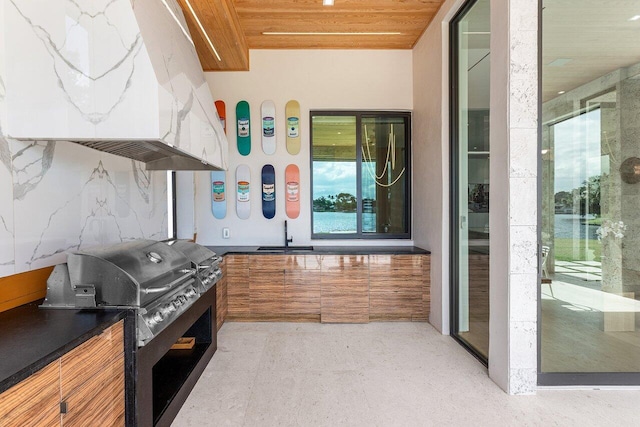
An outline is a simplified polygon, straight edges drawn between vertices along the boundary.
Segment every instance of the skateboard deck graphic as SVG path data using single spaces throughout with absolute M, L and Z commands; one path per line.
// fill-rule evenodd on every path
M 226 135 L 226 106 L 223 100 L 216 100 L 215 103 L 216 110 L 220 119 L 223 128 Z
M 262 128 L 262 147 L 265 154 L 271 155 L 275 153 L 276 149 L 276 136 L 275 105 L 273 101 L 268 100 L 263 102 L 261 106 Z
M 275 173 L 275 171 L 273 166 L 269 164 L 263 166 L 262 171 L 262 209 L 264 217 L 268 219 L 274 218 L 276 209 Z
M 249 166 L 242 164 L 236 168 L 236 208 L 237 214 L 240 219 L 248 219 L 250 215 L 250 186 L 251 176 Z
M 226 192 L 226 175 L 225 171 L 211 171 L 211 178 L 212 212 L 215 218 L 222 219 L 226 216 L 227 207 Z
M 300 196 L 299 192 L 300 186 L 300 175 L 298 166 L 294 164 L 289 164 L 285 170 L 285 184 L 286 188 L 285 201 L 285 207 L 286 213 L 289 218 L 294 219 L 298 217 L 300 213 Z
M 290 100 L 286 105 L 285 109 L 286 123 L 286 145 L 287 151 L 294 156 L 300 152 L 300 106 L 298 102 L 294 100 Z
M 240 154 L 244 156 L 250 155 L 251 147 L 250 113 L 249 104 L 245 101 L 240 101 L 236 106 L 237 137 L 237 147 Z

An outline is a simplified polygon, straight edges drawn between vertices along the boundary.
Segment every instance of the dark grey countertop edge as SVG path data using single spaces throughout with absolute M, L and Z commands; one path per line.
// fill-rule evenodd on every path
M 375 255 L 430 255 L 430 251 L 414 246 L 379 246 L 314 246 L 313 251 L 305 250 L 269 251 L 262 251 L 258 250 L 259 246 L 205 246 L 220 256 L 235 254 L 268 255 L 280 254 L 287 255 L 366 255 L 370 254 Z
M 36 346 L 41 348 L 41 353 L 34 357 L 32 352 L 31 356 L 21 360 L 15 361 L 16 358 L 21 358 L 19 350 L 10 354 L 6 354 L 11 346 L 0 345 L 0 359 L 3 365 L 10 364 L 10 368 L 0 369 L 0 394 L 34 374 L 74 348 L 126 317 L 126 310 L 102 310 L 95 313 L 95 318 L 90 325 L 77 332 L 67 333 L 68 337 L 58 339 L 52 338 L 52 344 L 40 342 Z M 84 311 L 76 310 L 39 309 L 40 300 L 0 313 L 0 339 L 12 338 L 12 333 L 19 334 L 22 340 L 29 341 L 29 328 L 46 328 L 51 329 L 50 333 L 55 335 L 55 328 L 50 325 L 30 325 L 26 317 L 31 315 L 33 319 L 41 317 L 39 311 L 48 311 L 54 313 L 52 317 L 62 317 L 69 319 Z M 14 331 L 2 330 L 4 321 L 8 319 L 14 320 L 20 317 L 25 320 L 26 328 L 16 327 Z M 44 331 L 40 330 L 35 335 L 41 336 Z M 8 363 L 13 359 L 13 363 Z

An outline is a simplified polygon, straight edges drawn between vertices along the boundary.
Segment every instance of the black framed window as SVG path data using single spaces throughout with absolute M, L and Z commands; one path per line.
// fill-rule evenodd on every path
M 312 239 L 370 239 L 383 238 L 410 239 L 410 170 L 411 112 L 362 111 L 310 111 L 311 137 Z

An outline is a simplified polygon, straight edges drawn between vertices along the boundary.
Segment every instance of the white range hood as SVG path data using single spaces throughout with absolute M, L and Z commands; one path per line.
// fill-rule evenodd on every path
M 0 58 L 0 84 L 4 82 L 5 94 L 0 110 L 4 135 L 21 140 L 54 140 L 71 141 L 100 150 L 146 162 L 147 169 L 186 170 L 211 170 L 227 168 L 228 144 L 181 10 L 175 0 L 1 0 L 0 5 L 1 39 Z

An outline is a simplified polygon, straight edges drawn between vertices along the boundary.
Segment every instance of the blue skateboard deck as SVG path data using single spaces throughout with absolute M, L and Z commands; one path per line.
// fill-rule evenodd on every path
M 274 167 L 269 164 L 263 166 L 262 171 L 262 209 L 264 217 L 268 219 L 274 218 L 276 210 L 275 174 Z
M 237 214 L 240 219 L 249 219 L 251 207 L 250 202 L 250 186 L 251 176 L 249 166 L 242 164 L 236 168 L 236 208 Z
M 251 148 L 251 140 L 250 117 L 250 110 L 248 102 L 243 100 L 239 102 L 236 107 L 237 135 L 237 147 L 240 154 L 246 156 L 250 154 Z
M 226 216 L 227 207 L 226 192 L 226 175 L 225 171 L 212 171 L 211 174 L 212 208 L 212 212 L 215 218 L 222 219 Z

